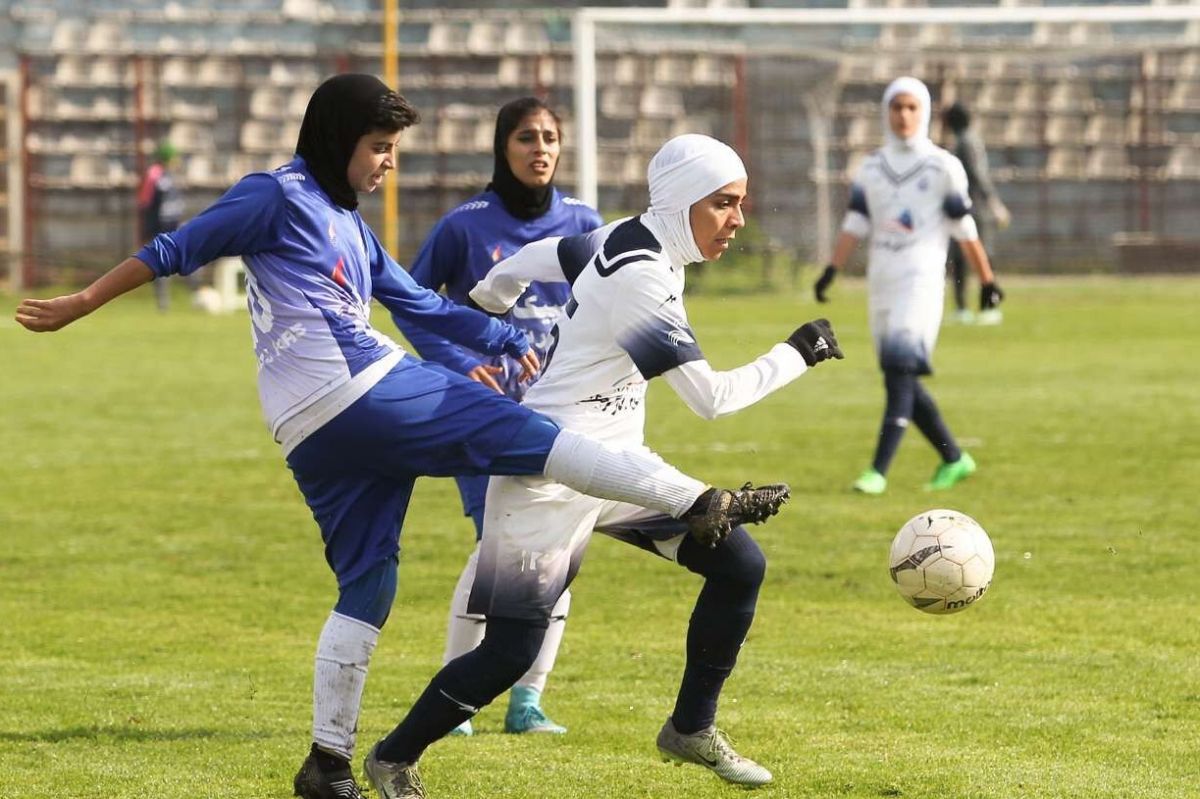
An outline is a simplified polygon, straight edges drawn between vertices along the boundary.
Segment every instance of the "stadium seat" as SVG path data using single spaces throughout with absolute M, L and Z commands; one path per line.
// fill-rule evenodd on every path
M 679 54 L 663 54 L 654 59 L 653 74 L 653 82 L 659 85 L 674 86 L 685 86 L 690 83 L 693 69 L 692 59 L 688 56 Z
M 1046 124 L 1045 135 L 1046 142 L 1053 146 L 1065 145 L 1070 146 L 1078 146 L 1084 142 L 1085 119 L 1082 115 L 1060 113 L 1050 117 Z
M 1167 107 L 1176 110 L 1185 110 L 1200 109 L 1200 80 L 1185 78 L 1178 78 L 1172 86 L 1167 101 Z
M 430 27 L 427 45 L 429 52 L 441 54 L 460 54 L 465 48 L 469 29 L 468 25 L 447 21 L 436 21 Z
M 73 184 L 82 185 L 93 185 L 102 183 L 107 179 L 108 169 L 107 164 L 103 156 L 92 154 L 76 154 L 72 158 L 68 177 Z
M 1005 124 L 1004 137 L 1005 144 L 1011 146 L 1027 146 L 1039 144 L 1043 141 L 1042 119 L 1041 115 L 1023 114 L 1010 116 Z
M 877 147 L 881 145 L 883 141 L 882 121 L 877 114 L 863 114 L 850 119 L 846 132 L 845 143 L 848 147 L 855 149 Z
M 178 148 L 184 151 L 203 151 L 212 150 L 215 146 L 212 127 L 208 125 L 187 121 L 176 121 L 171 124 L 166 137 Z
M 507 27 L 504 22 L 493 19 L 486 19 L 472 22 L 466 37 L 465 46 L 467 52 L 486 55 L 502 52 L 505 33 Z
M 620 86 L 639 86 L 648 82 L 650 73 L 651 64 L 640 56 L 635 54 L 621 54 L 616 58 L 611 75 L 613 84 Z
M 1128 117 L 1124 116 L 1100 115 L 1094 115 L 1088 121 L 1084 137 L 1084 143 L 1091 145 L 1100 145 L 1123 146 L 1130 140 L 1129 131 L 1130 126 Z
M 1081 148 L 1065 147 L 1051 149 L 1048 155 L 1045 170 L 1047 178 L 1077 179 L 1084 175 L 1086 164 L 1084 152 Z
M 1051 88 L 1047 101 L 1047 107 L 1054 111 L 1089 111 L 1094 105 L 1090 83 L 1075 76 L 1075 78 L 1057 81 Z
M 254 120 L 249 120 L 242 125 L 239 142 L 242 150 L 252 153 L 269 151 L 275 148 L 279 140 L 280 133 L 278 123 L 274 121 Z
M 1099 147 L 1094 149 L 1089 153 L 1086 164 L 1086 173 L 1088 177 L 1100 179 L 1125 179 L 1131 177 L 1133 171 L 1130 165 L 1127 150 L 1123 147 Z
M 633 131 L 632 142 L 634 147 L 642 150 L 655 151 L 670 137 L 673 123 L 671 119 L 659 119 L 641 118 L 635 122 Z
M 631 119 L 637 116 L 639 106 L 640 92 L 636 87 L 618 86 L 609 86 L 600 90 L 599 108 L 602 115 L 618 119 Z
M 550 41 L 544 24 L 532 21 L 518 21 L 509 25 L 506 30 L 503 45 L 506 52 L 516 54 L 546 53 L 550 50 Z
M 686 113 L 682 94 L 679 90 L 653 85 L 647 87 L 642 95 L 638 110 L 645 117 L 674 118 Z
M 1042 98 L 1043 94 L 1042 87 L 1036 80 L 1026 80 L 1018 83 L 1012 102 L 1012 109 L 1017 111 L 1032 112 L 1039 111 L 1042 107 Z
M 731 60 L 711 55 L 698 55 L 693 61 L 691 80 L 692 84 L 698 86 L 732 86 L 735 80 L 735 76 Z
M 55 62 L 54 82 L 59 85 L 79 84 L 88 74 L 88 61 L 80 56 L 62 55 Z
M 533 82 L 533 72 L 530 59 L 513 55 L 507 55 L 499 59 L 497 67 L 497 82 L 500 88 L 506 89 L 531 86 Z
M 161 83 L 165 86 L 185 86 L 194 84 L 196 77 L 196 65 L 188 59 L 173 57 L 169 57 L 162 60 L 159 76 Z
M 87 38 L 88 26 L 83 18 L 63 18 L 56 23 L 50 42 L 51 49 L 57 52 L 73 54 L 81 52 L 84 48 Z
M 1179 179 L 1196 180 L 1200 179 L 1200 150 L 1190 146 L 1175 146 L 1171 151 L 1163 171 L 1163 177 L 1167 179 Z
M 249 112 L 252 117 L 263 119 L 276 119 L 282 117 L 285 106 L 285 93 L 276 88 L 268 86 L 258 86 L 251 91 L 249 103 Z
M 88 26 L 84 48 L 90 52 L 99 53 L 106 53 L 121 49 L 125 39 L 125 33 L 120 24 L 115 21 L 101 19 L 95 20 Z
M 195 82 L 201 85 L 210 86 L 224 86 L 234 84 L 238 79 L 240 71 L 237 61 L 217 56 L 211 56 L 202 59 L 196 69 Z

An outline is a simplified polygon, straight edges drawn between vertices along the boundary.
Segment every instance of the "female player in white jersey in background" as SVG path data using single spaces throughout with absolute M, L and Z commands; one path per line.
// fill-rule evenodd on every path
M 410 274 L 419 285 L 441 291 L 458 304 L 468 304 L 468 291 L 498 263 L 531 242 L 551 236 L 567 236 L 590 231 L 602 225 L 600 214 L 584 203 L 562 194 L 552 185 L 561 152 L 561 122 L 551 108 L 535 97 L 524 97 L 505 104 L 498 112 L 494 137 L 493 179 L 486 189 L 450 211 L 434 227 L 414 261 Z M 531 382 L 522 380 L 519 362 L 507 356 L 471 352 L 396 315 L 394 321 L 421 356 L 478 381 L 515 400 L 520 401 Z M 510 733 L 565 733 L 567 729 L 547 718 L 540 701 L 561 644 L 570 603 L 570 591 L 566 591 L 555 609 L 540 654 L 531 668 L 512 689 L 504 729 Z M 473 520 L 477 542 L 460 576 L 451 603 L 443 662 L 448 662 L 478 646 L 484 636 L 484 616 L 467 613 L 467 600 L 475 575 L 488 475 L 456 477 L 465 514 Z M 560 279 L 531 285 L 502 319 L 523 332 L 539 359 L 544 359 L 551 342 L 551 330 L 570 294 L 570 285 Z M 454 732 L 468 736 L 474 731 L 469 720 Z
M 957 158 L 928 139 L 932 100 L 925 84 L 913 77 L 900 77 L 885 89 L 882 111 L 887 142 L 867 158 L 853 181 L 849 206 L 830 263 L 814 287 L 817 300 L 823 302 L 836 273 L 851 256 L 860 239 L 871 238 L 867 277 L 870 326 L 886 387 L 886 406 L 872 465 L 854 482 L 854 489 L 867 494 L 882 494 L 887 488 L 886 473 L 911 420 L 939 453 L 942 461 L 927 488 L 937 490 L 949 488 L 976 471 L 973 457 L 959 448 L 931 396 L 918 379 L 932 373 L 932 358 L 943 313 L 945 268 L 949 239 L 954 238 L 979 276 L 985 301 L 992 308 L 1002 299 L 971 214 L 966 173 Z

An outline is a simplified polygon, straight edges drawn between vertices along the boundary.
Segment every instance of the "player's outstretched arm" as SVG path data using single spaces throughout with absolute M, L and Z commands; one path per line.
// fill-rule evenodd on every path
M 154 279 L 154 274 L 148 265 L 132 256 L 115 267 L 82 291 L 45 300 L 25 299 L 17 308 L 15 318 L 18 323 L 33 332 L 49 332 L 56 331 L 89 314 L 117 297 Z
M 844 357 L 828 320 L 820 319 L 802 325 L 785 340 L 752 362 L 728 371 L 715 371 L 704 358 L 685 362 L 663 374 L 669 385 L 697 415 L 709 420 L 744 409 L 792 382 L 810 368 L 827 359 Z
M 563 237 L 551 237 L 527 244 L 513 255 L 497 264 L 483 277 L 469 293 L 470 298 L 481 308 L 490 313 L 505 313 L 512 307 L 533 281 L 562 282 L 567 280 L 560 263 L 558 246 Z

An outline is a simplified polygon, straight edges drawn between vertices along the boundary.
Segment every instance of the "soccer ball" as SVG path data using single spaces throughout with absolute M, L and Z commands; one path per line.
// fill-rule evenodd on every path
M 900 595 L 912 606 L 926 613 L 945 614 L 958 612 L 978 602 L 989 588 L 994 573 L 995 559 L 993 547 L 985 531 L 973 518 L 954 510 L 934 509 L 918 514 L 903 525 L 892 542 L 889 563 L 889 573 Z

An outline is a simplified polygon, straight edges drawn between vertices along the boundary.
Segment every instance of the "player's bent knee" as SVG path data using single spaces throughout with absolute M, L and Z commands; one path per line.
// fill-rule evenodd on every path
M 366 572 L 345 585 L 340 589 L 338 601 L 334 609 L 337 613 L 369 624 L 381 630 L 389 615 L 397 591 L 398 561 L 394 555 L 378 562 Z

